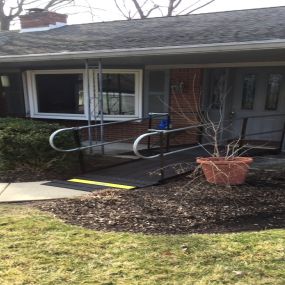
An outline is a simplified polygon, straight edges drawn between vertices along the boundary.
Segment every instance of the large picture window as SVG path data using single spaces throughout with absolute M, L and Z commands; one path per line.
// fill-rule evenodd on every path
M 86 80 L 86 75 L 84 70 L 37 70 L 27 72 L 27 79 L 28 95 L 30 106 L 31 117 L 40 118 L 69 119 L 87 119 L 87 106 L 86 93 L 87 89 Z
M 82 74 L 36 74 L 35 79 L 37 96 L 38 108 L 38 112 L 43 113 L 55 113 L 78 114 L 84 114 L 84 107 L 83 84 L 83 78 Z
M 97 70 L 90 70 L 89 75 L 83 70 L 37 70 L 27 72 L 28 85 L 28 94 L 30 105 L 31 117 L 40 118 L 71 119 L 80 119 L 84 120 L 88 119 L 89 106 L 88 91 L 90 96 L 90 112 L 92 119 L 98 118 L 101 111 L 99 107 L 99 89 L 98 74 Z M 141 98 L 142 90 L 142 74 L 140 70 L 109 70 L 105 69 L 102 76 L 103 82 L 103 111 L 105 120 L 116 120 L 139 117 L 141 116 L 142 106 Z M 92 75 L 95 80 L 91 79 Z M 92 86 L 95 81 L 94 88 Z

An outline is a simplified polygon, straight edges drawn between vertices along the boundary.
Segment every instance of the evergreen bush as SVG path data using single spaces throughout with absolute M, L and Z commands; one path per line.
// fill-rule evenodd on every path
M 53 168 L 65 169 L 78 161 L 76 161 L 77 156 L 59 152 L 53 150 L 49 144 L 49 138 L 52 133 L 61 127 L 59 124 L 49 123 L 27 119 L 11 118 L 0 118 L 0 170 L 10 170 L 20 168 L 25 168 L 37 171 L 51 170 Z M 74 147 L 75 145 L 72 134 L 65 134 L 58 137 L 56 143 L 62 147 Z

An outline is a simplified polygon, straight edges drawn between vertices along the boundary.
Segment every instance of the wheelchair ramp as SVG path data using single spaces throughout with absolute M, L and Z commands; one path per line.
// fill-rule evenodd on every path
M 109 167 L 85 174 L 76 176 L 64 181 L 54 181 L 46 183 L 45 185 L 73 189 L 90 192 L 102 189 L 113 188 L 129 190 L 160 184 L 160 159 L 148 160 L 139 159 L 127 162 L 123 164 Z M 195 149 L 197 150 L 188 151 L 172 156 L 165 158 L 165 163 L 164 170 L 165 174 L 164 178 L 167 179 L 172 178 L 180 174 L 191 171 L 195 166 L 195 160 L 197 156 L 201 156 L 206 153 L 201 149 Z

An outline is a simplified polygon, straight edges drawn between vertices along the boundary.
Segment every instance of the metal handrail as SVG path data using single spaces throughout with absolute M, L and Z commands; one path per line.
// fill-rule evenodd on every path
M 78 132 L 85 129 L 89 129 L 98 127 L 114 125 L 132 122 L 141 121 L 147 119 L 149 119 L 155 117 L 169 116 L 169 114 L 167 113 L 149 113 L 147 117 L 137 118 L 121 121 L 111 122 L 100 124 L 87 125 L 83 126 L 73 127 L 64 128 L 57 130 L 50 135 L 49 139 L 49 143 L 52 148 L 57 151 L 62 152 L 69 152 L 82 151 L 84 150 L 93 148 L 103 146 L 120 142 L 128 141 L 129 140 L 137 138 L 135 137 L 131 137 L 124 139 L 116 140 L 109 142 L 103 142 L 94 144 L 90 144 L 86 146 L 81 146 L 81 145 L 75 148 L 65 149 L 60 148 L 56 146 L 54 141 L 57 136 L 61 133 L 68 132 Z
M 285 113 L 280 113 L 282 114 L 274 114 L 262 115 L 258 115 L 248 116 L 235 118 L 234 120 L 241 120 L 245 119 L 260 118 L 275 117 L 285 116 Z
M 246 134 L 246 138 L 247 137 L 253 136 L 260 135 L 275 133 L 279 133 L 283 131 L 283 129 L 277 129 L 279 130 L 266 131 L 262 132 L 252 133 Z
M 144 138 L 156 135 L 160 135 L 164 136 L 168 134 L 173 133 L 185 131 L 196 128 L 202 127 L 206 127 L 212 125 L 209 123 L 205 124 L 200 124 L 169 130 L 163 130 L 149 129 L 150 133 L 146 133 L 139 136 L 135 141 L 133 145 L 133 150 L 136 155 L 141 158 L 146 159 L 152 159 L 160 157 L 161 158 L 170 155 L 189 150 L 210 145 L 212 145 L 212 143 L 207 143 L 180 149 L 169 152 L 163 152 L 163 151 L 159 154 L 154 155 L 150 156 L 145 156 L 140 153 L 138 149 L 138 147 L 140 143 Z M 267 134 L 271 133 L 284 132 L 284 129 L 277 129 L 279 130 L 275 130 L 264 132 L 252 133 L 248 134 L 244 134 L 244 136 L 251 136 L 258 135 Z M 285 116 L 285 114 L 276 114 L 272 115 L 260 116 L 256 116 L 242 117 L 235 120 L 246 120 L 251 118 L 266 117 L 270 117 Z M 162 148 L 162 145 L 159 147 Z
M 156 135 L 162 135 L 164 136 L 171 133 L 186 131 L 190 129 L 193 129 L 209 125 L 210 124 L 200 124 L 198 125 L 197 125 L 185 127 L 169 130 L 159 130 L 151 129 L 149 133 L 146 133 L 139 136 L 135 141 L 133 145 L 133 150 L 136 155 L 141 158 L 146 159 L 150 159 L 157 158 L 163 156 L 167 156 L 172 154 L 177 153 L 195 148 L 198 146 L 193 146 L 169 152 L 165 152 L 151 156 L 145 156 L 140 153 L 138 149 L 138 147 L 140 143 L 144 138 Z M 212 143 L 206 143 L 208 144 L 203 144 L 205 145 L 209 145 Z M 159 147 L 162 148 L 162 146 Z
M 139 157 L 143 159 L 152 159 L 159 158 L 160 160 L 160 181 L 164 180 L 165 174 L 165 165 L 164 158 L 167 156 L 171 155 L 185 151 L 199 148 L 207 146 L 212 145 L 212 142 L 207 143 L 203 144 L 199 144 L 192 146 L 172 151 L 168 152 L 170 151 L 165 152 L 163 147 L 164 143 L 164 136 L 169 135 L 167 134 L 174 133 L 184 131 L 195 128 L 204 127 L 208 125 L 210 125 L 210 123 L 206 124 L 200 124 L 169 130 L 158 130 L 152 129 L 148 130 L 151 132 L 140 135 L 135 141 L 133 145 L 133 150 L 135 154 Z M 138 147 L 142 140 L 148 137 L 154 136 L 155 135 L 159 135 L 160 139 L 160 153 L 155 155 L 150 156 L 146 156 L 141 154 L 138 149 Z M 248 134 L 248 136 L 260 134 L 273 133 L 278 132 L 282 132 L 282 138 L 284 137 L 285 133 L 285 124 L 283 129 L 264 132 Z M 226 140 L 221 140 L 224 141 L 228 141 L 228 139 L 224 139 Z M 247 118 L 243 119 L 247 120 Z M 283 143 L 283 138 L 282 141 Z

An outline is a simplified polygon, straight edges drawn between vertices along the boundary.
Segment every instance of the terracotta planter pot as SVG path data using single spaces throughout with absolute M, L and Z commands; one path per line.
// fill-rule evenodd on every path
M 225 185 L 238 185 L 244 183 L 248 172 L 249 166 L 252 163 L 253 159 L 249 157 L 234 157 L 230 159 L 226 159 L 225 157 L 209 157 L 205 158 L 197 158 L 196 161 L 197 163 L 201 164 L 202 169 L 207 181 L 212 184 Z

